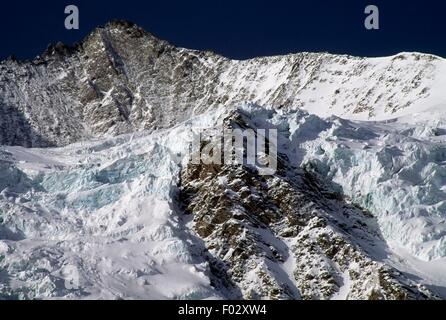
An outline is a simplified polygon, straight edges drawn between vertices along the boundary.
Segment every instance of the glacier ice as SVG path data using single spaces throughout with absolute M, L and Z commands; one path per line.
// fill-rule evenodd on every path
M 371 211 L 378 219 L 382 231 L 386 239 L 408 250 L 417 257 L 424 260 L 438 259 L 446 256 L 446 188 L 446 140 L 444 134 L 438 135 L 444 131 L 444 122 L 431 127 L 425 123 L 419 123 L 414 126 L 405 122 L 378 123 L 352 122 L 335 118 L 329 130 L 320 133 L 319 138 L 305 144 L 306 153 L 303 165 L 313 170 L 354 202 Z
M 1 147 L 0 178 L 0 267 L 3 276 L 13 280 L 0 284 L 0 298 L 108 298 L 193 299 L 218 298 L 219 294 L 210 284 L 208 265 L 201 254 L 201 246 L 184 226 L 186 222 L 178 212 L 175 201 L 181 161 L 187 151 L 188 143 L 195 129 L 210 119 L 195 119 L 176 128 L 151 134 L 129 135 L 96 142 L 82 143 L 58 149 L 26 149 L 18 147 Z M 68 290 L 65 281 L 67 268 L 75 271 L 80 287 Z
M 211 284 L 209 265 L 203 256 L 204 247 L 188 227 L 188 219 L 181 215 L 176 200 L 180 169 L 187 161 L 189 144 L 200 129 L 219 125 L 229 111 L 221 108 L 193 118 L 172 128 L 74 144 L 63 148 L 41 149 L 27 149 L 19 147 L 0 147 L 0 273 L 12 280 L 0 283 L 0 296 L 4 298 L 106 298 L 195 299 L 224 298 Z M 414 257 L 428 261 L 446 257 L 446 134 L 446 121 L 439 120 L 435 122 L 418 117 L 419 122 L 406 119 L 382 122 L 362 122 L 345 120 L 335 117 L 323 119 L 300 110 L 293 111 L 275 110 L 248 104 L 238 108 L 256 128 L 277 128 L 279 133 L 278 145 L 280 153 L 287 156 L 292 164 L 312 171 L 333 188 L 375 215 L 386 240 L 404 248 Z M 67 289 L 66 280 L 67 270 L 76 275 L 75 288 Z

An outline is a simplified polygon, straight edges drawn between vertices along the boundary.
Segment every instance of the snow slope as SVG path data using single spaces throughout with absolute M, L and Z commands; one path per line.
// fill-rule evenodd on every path
M 260 117 L 254 121 L 258 127 L 267 127 L 266 120 L 273 123 L 283 130 L 280 141 L 282 153 L 286 154 L 292 163 L 299 165 L 317 174 L 320 179 L 325 181 L 335 190 L 349 197 L 351 201 L 372 212 L 377 218 L 384 236 L 389 243 L 393 241 L 419 258 L 426 261 L 440 259 L 446 256 L 446 111 L 440 107 L 390 121 L 370 122 L 346 120 L 334 116 L 324 119 L 299 111 L 288 113 L 278 110 L 266 115 L 260 113 Z M 258 110 L 249 111 L 256 115 Z
M 321 181 L 325 181 L 332 189 L 346 196 L 348 200 L 371 212 L 377 219 L 380 231 L 392 251 L 385 259 L 389 264 L 423 279 L 444 296 L 446 259 L 446 104 L 440 105 L 392 120 L 382 121 L 361 121 L 347 120 L 332 116 L 324 119 L 298 110 L 290 113 L 276 110 L 265 113 L 260 109 L 247 107 L 258 127 L 269 127 L 272 123 L 280 130 L 279 141 L 279 152 L 286 154 L 291 163 L 298 165 L 315 174 Z M 348 295 L 349 277 L 343 274 L 345 284 L 334 298 L 344 298 Z

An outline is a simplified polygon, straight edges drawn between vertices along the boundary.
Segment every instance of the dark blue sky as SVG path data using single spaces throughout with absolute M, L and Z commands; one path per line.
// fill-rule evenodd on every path
M 60 41 L 70 44 L 80 40 L 95 27 L 113 19 L 124 19 L 132 21 L 159 37 L 179 46 L 197 49 L 208 49 L 233 58 L 243 58 L 303 51 L 324 51 L 369 56 L 389 55 L 402 51 L 418 51 L 432 53 L 446 57 L 446 0 L 403 1 L 399 0 L 369 1 L 357 0 L 294 1 L 274 0 L 265 2 L 258 0 L 220 1 L 216 0 L 198 1 L 191 0 L 173 1 L 154 1 L 132 0 L 118 1 L 88 0 L 57 0 L 24 1 L 16 0 L 8 3 L 2 2 L 0 12 L 1 41 L 0 59 L 13 54 L 20 58 L 32 58 L 41 53 L 49 43 Z M 80 10 L 80 31 L 69 31 L 64 28 L 64 7 L 69 4 L 77 4 Z M 364 9 L 369 3 L 379 6 L 381 18 L 379 31 L 367 31 L 363 25 L 365 17 Z

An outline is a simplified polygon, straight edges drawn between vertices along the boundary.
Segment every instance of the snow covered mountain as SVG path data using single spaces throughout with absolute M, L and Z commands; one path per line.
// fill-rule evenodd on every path
M 112 22 L 94 31 L 75 48 L 57 44 L 33 61 L 20 62 L 10 58 L 0 64 L 0 298 L 148 299 L 446 299 L 446 131 L 445 60 L 427 54 L 407 53 L 385 58 L 365 58 L 309 53 L 235 61 L 207 52 L 179 49 L 126 22 Z M 188 157 L 193 137 L 204 129 L 221 128 L 278 129 L 278 170 L 274 175 L 264 176 L 250 166 L 190 164 Z
M 372 59 L 316 53 L 303 53 L 278 57 L 257 58 L 245 61 L 233 61 L 212 53 L 177 48 L 126 22 L 113 22 L 92 32 L 84 41 L 72 48 L 59 44 L 49 47 L 42 56 L 28 62 L 22 62 L 11 59 L 0 63 L 0 107 L 4 116 L 0 121 L 1 143 L 31 146 L 60 146 L 86 139 L 172 126 L 218 106 L 250 102 L 269 107 L 290 109 L 301 108 L 321 116 L 336 115 L 344 118 L 363 120 L 385 120 L 439 106 L 444 100 L 446 63 L 441 59 L 430 55 L 405 53 L 393 57 Z

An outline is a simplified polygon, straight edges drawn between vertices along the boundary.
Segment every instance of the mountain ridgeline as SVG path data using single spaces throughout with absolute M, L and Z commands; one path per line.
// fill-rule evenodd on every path
M 11 58 L 0 63 L 0 144 L 33 147 L 60 146 L 96 137 L 113 136 L 137 131 L 171 127 L 187 119 L 219 106 L 229 106 L 251 101 L 266 107 L 291 109 L 302 108 L 322 116 L 334 114 L 343 117 L 364 120 L 388 119 L 417 110 L 421 106 L 436 105 L 441 87 L 437 78 L 444 64 L 442 59 L 425 54 L 402 54 L 392 57 L 375 59 L 317 53 L 300 53 L 283 56 L 256 58 L 244 61 L 234 61 L 213 53 L 177 48 L 128 22 L 115 21 L 96 29 L 80 43 L 71 48 L 60 43 L 51 46 L 40 56 L 31 61 L 20 62 Z

